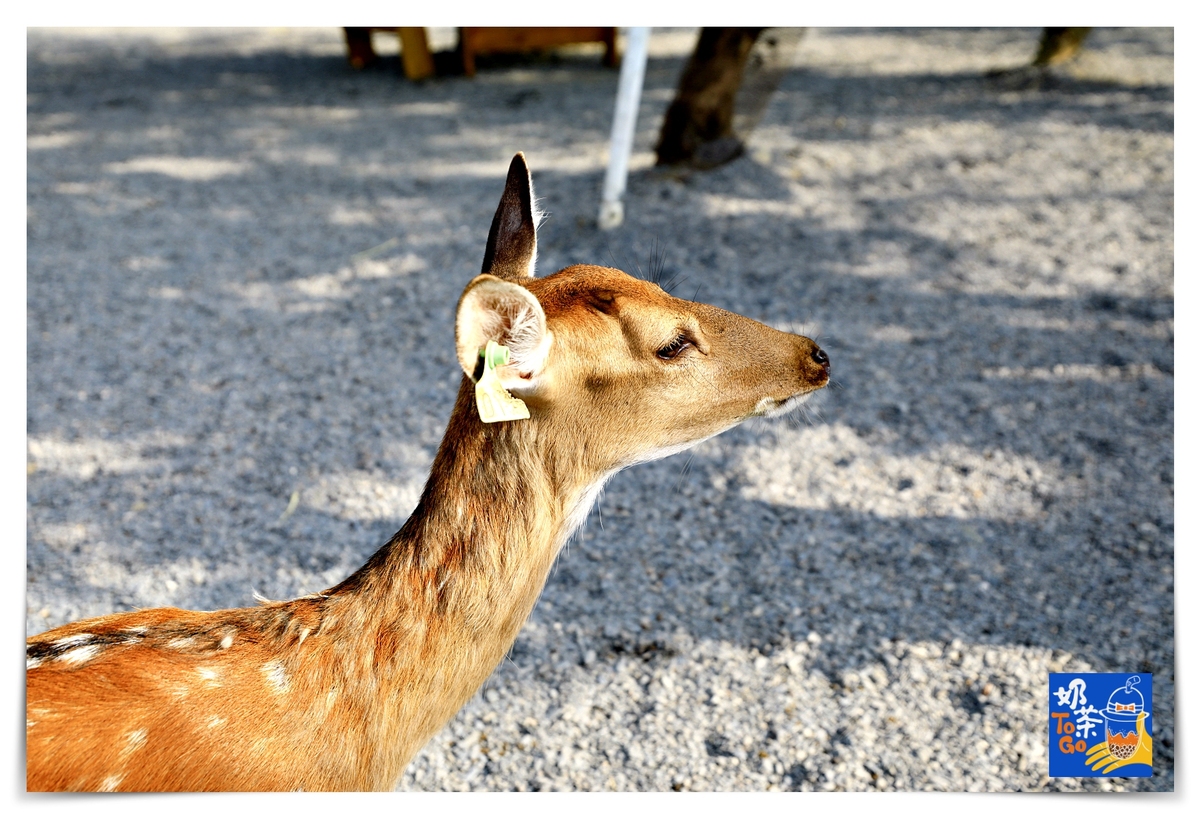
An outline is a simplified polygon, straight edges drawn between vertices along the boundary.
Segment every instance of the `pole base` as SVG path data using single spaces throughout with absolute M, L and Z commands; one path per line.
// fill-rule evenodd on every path
M 623 222 L 624 216 L 623 202 L 618 200 L 614 201 L 602 201 L 598 218 L 598 226 L 603 230 L 608 230 L 616 228 Z

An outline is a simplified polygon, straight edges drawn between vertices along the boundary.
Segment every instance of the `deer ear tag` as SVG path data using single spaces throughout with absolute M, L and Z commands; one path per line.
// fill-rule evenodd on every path
M 525 419 L 530 417 L 528 409 L 524 402 L 512 396 L 503 386 L 496 372 L 496 368 L 507 364 L 509 359 L 509 349 L 504 346 L 489 340 L 486 345 L 480 352 L 484 365 L 482 374 L 476 383 L 475 391 L 476 403 L 481 420 L 485 423 Z

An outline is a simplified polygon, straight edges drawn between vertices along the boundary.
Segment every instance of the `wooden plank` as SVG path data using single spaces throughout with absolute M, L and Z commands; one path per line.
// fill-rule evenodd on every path
M 529 51 L 579 43 L 597 42 L 605 45 L 604 64 L 611 67 L 617 64 L 616 31 L 615 27 L 538 27 L 528 28 L 506 27 L 460 27 L 460 42 L 465 76 L 473 76 L 475 72 L 475 59 L 477 55 L 484 54 Z
M 522 28 L 481 27 L 472 29 L 472 46 L 476 54 L 526 51 L 584 42 L 599 42 L 606 43 L 608 38 L 608 29 L 603 27 L 548 27 Z

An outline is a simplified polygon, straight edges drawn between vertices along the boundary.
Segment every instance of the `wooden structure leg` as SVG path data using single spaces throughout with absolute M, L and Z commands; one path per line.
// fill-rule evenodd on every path
M 366 27 L 345 27 L 343 30 L 347 46 L 349 63 L 355 69 L 362 69 L 375 64 L 379 59 L 373 49 L 371 42 L 371 29 Z
M 433 59 L 429 49 L 425 28 L 421 27 L 401 28 L 397 29 L 401 47 L 401 55 L 405 74 L 408 79 L 414 81 L 421 80 L 433 75 L 435 71 Z

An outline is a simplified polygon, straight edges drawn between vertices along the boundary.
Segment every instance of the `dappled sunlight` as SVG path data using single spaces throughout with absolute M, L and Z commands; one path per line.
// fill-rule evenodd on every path
M 612 790 L 724 789 L 728 787 L 764 790 L 785 776 L 793 789 L 831 790 L 835 787 L 819 771 L 833 767 L 853 777 L 855 788 L 953 789 L 938 770 L 964 768 L 980 771 L 970 790 L 1004 790 L 1000 769 L 1037 770 L 1046 765 L 1045 741 L 1023 727 L 1045 719 L 1045 680 L 1050 672 L 1093 669 L 1061 651 L 1021 645 L 887 638 L 869 646 L 870 659 L 848 663 L 834 659 L 843 644 L 833 634 L 812 632 L 765 655 L 742 644 L 680 633 L 652 650 L 665 656 L 650 663 L 633 651 L 594 657 L 591 662 L 565 661 L 561 679 L 551 691 L 529 666 L 505 662 L 488 683 L 494 694 L 473 697 L 448 730 L 450 739 L 428 745 L 407 769 L 400 789 L 444 788 L 447 776 L 467 790 L 486 764 L 490 775 L 515 776 L 532 745 L 527 736 L 535 726 L 546 763 L 540 773 L 585 783 L 593 770 L 610 777 Z M 522 637 L 570 656 L 587 642 L 574 623 L 553 621 L 536 610 Z M 478 763 L 462 771 L 458 748 L 480 747 L 513 747 L 514 753 L 477 753 Z M 871 762 L 865 766 L 845 763 L 845 746 L 871 747 Z M 664 758 L 659 736 L 694 735 Z M 765 735 L 768 740 L 744 744 L 727 737 Z M 846 725 L 835 733 L 827 727 L 842 714 Z M 535 718 L 549 711 L 556 715 L 544 725 Z M 958 721 L 944 720 L 947 709 L 959 713 Z M 964 731 L 976 741 L 958 739 Z M 631 724 L 626 713 L 640 714 Z M 607 727 L 593 728 L 599 718 Z
M 360 279 L 380 279 L 408 275 L 414 273 L 425 271 L 428 265 L 425 259 L 413 253 L 407 253 L 392 259 L 363 258 L 355 260 L 352 267 L 354 276 Z
M 54 185 L 53 189 L 54 193 L 70 196 L 80 196 L 95 195 L 104 192 L 111 192 L 112 184 L 103 180 L 94 182 L 81 182 L 77 181 L 67 182 L 60 182 Z
M 317 275 L 291 280 L 287 285 L 302 294 L 311 298 L 324 299 L 334 298 L 339 299 L 346 299 L 354 294 L 346 285 L 354 279 L 349 268 L 342 268 L 338 273 Z
M 74 199 L 71 203 L 80 213 L 91 217 L 104 218 L 131 213 L 159 206 L 163 202 L 157 196 L 137 195 L 122 189 L 119 183 L 109 178 L 91 181 L 66 181 L 54 183 L 53 192 Z M 41 223 L 43 207 L 31 208 L 30 225 Z
M 277 120 L 291 126 L 302 125 L 321 125 L 347 123 L 359 119 L 363 114 L 362 108 L 328 105 L 265 105 L 258 108 L 256 112 L 260 118 Z
M 740 473 L 748 484 L 742 490 L 744 498 L 811 509 L 846 509 L 883 517 L 935 517 L 1038 520 L 1046 516 L 1041 498 L 1051 485 L 1058 496 L 1075 490 L 1056 466 L 997 448 L 982 451 L 956 444 L 936 446 L 914 454 L 898 454 L 866 442 L 851 428 L 837 422 L 800 430 L 780 430 L 774 445 L 749 449 L 741 456 Z
M 353 208 L 339 204 L 334 206 L 330 213 L 329 220 L 332 224 L 345 226 L 352 225 L 373 225 L 379 221 L 379 214 L 375 211 L 358 208 Z
M 919 39 L 907 36 L 904 29 L 882 30 L 845 29 L 833 31 L 818 29 L 802 41 L 806 63 L 832 66 L 849 75 L 890 76 L 925 74 L 933 76 L 978 75 L 995 68 L 1011 68 L 1029 63 L 1036 52 L 1040 31 L 1036 28 L 999 28 L 979 30 L 973 38 L 958 37 L 953 29 L 947 29 L 932 37 Z M 1144 49 L 1130 54 L 1112 49 L 1101 52 L 1085 47 L 1073 64 L 1066 67 L 1074 76 L 1131 87 L 1153 84 L 1170 85 L 1174 82 L 1173 54 Z M 851 53 L 861 55 L 857 60 L 846 58 Z
M 991 367 L 982 370 L 982 377 L 989 379 L 1002 379 L 1067 382 L 1081 380 L 1101 382 L 1134 381 L 1145 378 L 1159 379 L 1172 376 L 1165 373 L 1152 363 L 1142 363 L 1119 366 L 1077 363 L 1060 363 L 1052 366 L 1041 366 L 1013 367 L 1009 366 Z
M 279 312 L 283 312 L 284 302 L 280 290 L 283 285 L 262 281 L 234 281 L 224 283 L 223 289 L 241 300 L 245 306 L 256 309 Z
M 373 257 L 374 247 L 355 257 L 332 273 L 322 273 L 279 281 L 227 281 L 221 286 L 224 292 L 235 297 L 245 306 L 257 309 L 279 312 L 305 312 L 322 310 L 326 301 L 346 302 L 360 295 L 361 283 L 404 277 L 427 271 L 428 263 L 423 257 L 411 252 L 384 258 Z M 166 287 L 155 290 L 154 294 L 162 298 L 179 298 L 183 293 L 175 288 Z M 383 254 L 396 251 L 398 244 L 386 242 L 381 245 Z
M 176 287 L 165 286 L 150 290 L 150 295 L 166 300 L 179 300 L 185 298 L 187 294 L 184 290 Z
M 905 36 L 903 30 L 818 30 L 815 36 L 807 37 L 802 43 L 808 63 L 836 65 L 838 70 L 849 75 L 892 76 L 919 73 L 951 75 L 967 72 L 980 73 L 998 65 L 1014 65 L 1030 60 L 1037 46 L 1037 28 L 1004 29 L 985 32 L 988 42 L 985 47 L 974 39 L 969 46 L 952 36 L 942 36 L 919 42 Z M 846 53 L 859 54 L 858 60 L 846 61 Z
M 237 575 L 228 568 L 211 569 L 194 556 L 185 556 L 174 560 L 157 562 L 151 567 L 116 558 L 123 552 L 118 546 L 100 540 L 89 545 L 95 555 L 100 557 L 90 569 L 87 578 L 88 583 L 99 588 L 121 588 L 145 605 L 171 605 L 187 598 L 190 592 L 187 586 L 202 586 L 220 578 L 229 578 Z
M 344 160 L 342 154 L 335 150 L 324 146 L 305 145 L 307 146 L 272 147 L 263 148 L 260 153 L 264 162 L 283 165 L 297 165 L 316 168 L 328 168 L 335 167 Z
M 50 150 L 74 145 L 87 138 L 88 133 L 77 131 L 61 131 L 43 135 L 30 135 L 27 139 L 27 149 L 31 151 Z
M 1068 317 L 1048 313 L 1044 310 L 1013 308 L 996 317 L 1000 325 L 1021 329 L 1074 333 L 1120 333 L 1169 341 L 1173 337 L 1174 319 L 1169 317 L 1152 323 L 1119 317 L 1074 316 Z
M 792 201 L 781 201 L 769 199 L 751 199 L 731 197 L 723 195 L 706 195 L 703 204 L 707 215 L 714 218 L 746 215 L 797 216 L 797 204 Z
M 224 177 L 243 174 L 251 168 L 250 163 L 225 159 L 202 157 L 160 156 L 145 156 L 118 162 L 107 163 L 104 167 L 105 171 L 114 174 L 127 174 L 148 173 L 159 174 L 186 181 L 210 181 Z
M 870 336 L 871 340 L 886 343 L 910 343 L 917 337 L 910 328 L 903 325 L 890 324 L 878 327 L 871 331 Z
M 80 522 L 68 523 L 60 523 L 46 522 L 38 526 L 37 537 L 53 549 L 61 551 L 80 544 L 86 541 L 89 534 L 87 526 Z
M 295 130 L 288 124 L 272 122 L 269 118 L 264 116 L 251 119 L 249 124 L 231 127 L 228 133 L 228 140 L 233 144 L 240 144 L 259 151 L 264 151 L 291 142 L 295 136 Z
M 88 558 L 86 569 L 79 578 L 82 585 L 97 589 L 101 594 L 98 600 L 84 604 L 69 613 L 71 619 L 114 613 L 113 602 L 105 599 L 105 594 L 115 594 L 119 599 L 136 600 L 136 605 L 123 605 L 124 609 L 186 605 L 202 589 L 216 585 L 230 585 L 241 591 L 240 597 L 224 600 L 228 606 L 253 604 L 252 589 L 247 582 L 244 571 L 234 565 L 208 565 L 194 555 L 184 555 L 174 559 L 157 558 L 148 564 L 131 558 L 130 548 L 120 535 L 110 536 L 111 542 L 105 539 L 101 528 L 77 523 L 41 525 L 38 536 L 52 551 L 65 555 L 85 550 Z M 39 613 L 35 606 L 28 614 L 44 619 L 46 611 Z
M 27 440 L 28 468 L 30 472 L 39 471 L 88 481 L 100 473 L 121 474 L 147 471 L 165 466 L 170 458 L 164 453 L 155 451 L 185 445 L 189 442 L 185 436 L 156 429 L 121 440 L 87 439 L 69 441 L 53 436 L 30 436 Z
M 300 507 L 347 520 L 372 521 L 396 521 L 405 519 L 418 502 L 425 481 L 424 477 L 400 483 L 382 479 L 368 472 L 351 472 L 319 476 L 314 483 L 300 492 Z
M 33 110 L 27 115 L 36 121 L 41 128 L 51 131 L 72 126 L 79 122 L 81 116 L 76 112 L 70 111 L 44 112 L 34 116 Z
M 162 256 L 154 255 L 138 255 L 125 257 L 121 262 L 122 266 L 129 270 L 136 272 L 147 271 L 154 271 L 167 269 L 171 266 L 171 262 Z M 179 298 L 183 293 L 176 288 L 165 287 L 152 291 L 160 297 L 169 298 Z
M 580 72 L 577 67 L 566 65 L 547 65 L 531 68 L 520 66 L 509 67 L 501 71 L 481 72 L 471 79 L 482 86 L 490 86 L 499 88 L 508 86 L 521 87 L 528 87 L 535 84 L 545 87 L 553 85 L 577 86 L 588 80 L 604 84 L 615 94 L 617 74 L 598 65 L 603 46 L 597 46 L 595 53 L 597 60 L 592 64 L 592 55 L 587 55 L 582 58 L 590 63 L 587 67 L 593 71 L 590 77 Z
M 461 115 L 462 107 L 461 102 L 450 100 L 441 101 L 431 100 L 425 101 L 398 103 L 388 106 L 387 111 L 391 114 L 397 116 L 432 116 L 455 117 Z
M 995 119 L 980 93 L 982 80 L 963 80 L 962 96 L 975 110 L 956 110 L 956 117 L 917 116 L 881 89 L 873 89 L 869 108 L 849 112 L 798 87 L 792 108 L 812 112 L 802 139 L 790 120 L 756 129 L 751 154 L 774 158 L 773 167 L 789 196 L 770 195 L 771 204 L 719 204 L 711 212 L 750 218 L 755 211 L 795 220 L 805 232 L 840 231 L 857 236 L 842 272 L 877 277 L 908 275 L 916 286 L 948 287 L 974 293 L 1011 292 L 1014 283 L 1028 296 L 1069 297 L 1077 287 L 1133 293 L 1153 287 L 1167 298 L 1158 274 L 1172 265 L 1173 237 L 1165 220 L 1138 212 L 1152 205 L 1156 212 L 1171 206 L 1163 197 L 1174 172 L 1172 133 L 1157 120 L 1146 120 L 1144 129 L 1133 128 L 1136 118 L 1114 118 L 1113 124 L 1080 126 L 1073 120 L 1086 115 L 1035 118 L 1017 124 Z M 1095 165 L 1089 156 L 1126 156 L 1128 161 Z M 1147 109 L 1161 112 L 1164 104 L 1148 92 Z M 917 80 L 897 81 L 896 91 L 912 92 Z M 1025 94 L 1013 104 L 1050 104 Z M 1079 239 L 1104 225 L 1102 238 Z M 1074 106 L 1087 107 L 1087 96 L 1070 98 Z M 848 122 L 858 122 L 860 131 L 850 134 Z M 1013 128 L 1021 138 L 1003 138 Z

